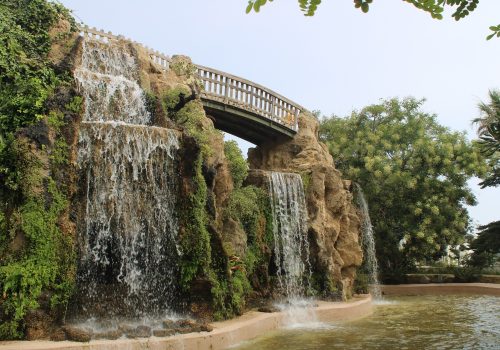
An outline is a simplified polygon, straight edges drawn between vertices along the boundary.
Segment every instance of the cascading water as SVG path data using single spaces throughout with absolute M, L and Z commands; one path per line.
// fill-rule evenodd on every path
M 276 273 L 279 286 L 286 299 L 286 304 L 283 308 L 287 311 L 289 324 L 301 324 L 315 321 L 315 316 L 311 306 L 311 302 L 304 298 L 308 291 L 311 272 L 309 258 L 309 243 L 307 235 L 307 226 L 308 216 L 302 180 L 299 174 L 289 173 L 272 172 L 268 175 L 269 183 L 269 189 L 272 202 L 274 245 L 274 257 L 276 268 Z
M 84 98 L 85 112 L 80 128 L 78 148 L 78 163 L 81 183 L 85 184 L 82 197 L 86 199 L 78 225 L 80 247 L 77 280 L 81 300 L 77 312 L 82 317 L 110 318 L 115 316 L 137 318 L 160 316 L 171 310 L 176 291 L 175 280 L 179 252 L 176 242 L 178 226 L 175 210 L 177 199 L 176 153 L 179 146 L 176 134 L 172 130 L 148 125 L 152 119 L 145 106 L 144 93 L 136 81 L 138 73 L 134 57 L 122 46 L 115 42 L 106 43 L 96 40 L 84 39 L 81 66 L 74 73 Z
M 368 204 L 360 185 L 356 184 L 357 198 L 358 204 L 362 217 L 362 243 L 365 256 L 365 266 L 370 277 L 371 293 L 374 298 L 380 300 L 382 295 L 378 278 L 378 264 L 376 256 L 375 241 L 374 239 L 373 228 L 370 218 Z

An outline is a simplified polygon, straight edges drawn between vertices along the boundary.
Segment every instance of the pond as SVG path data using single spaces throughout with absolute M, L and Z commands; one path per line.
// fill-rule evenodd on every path
M 374 314 L 361 320 L 331 324 L 322 324 L 309 328 L 290 327 L 233 348 L 239 350 L 257 349 L 262 350 L 272 350 L 285 349 L 289 350 L 356 349 L 460 349 L 500 349 L 500 298 L 492 296 L 446 296 L 391 297 L 375 306 Z

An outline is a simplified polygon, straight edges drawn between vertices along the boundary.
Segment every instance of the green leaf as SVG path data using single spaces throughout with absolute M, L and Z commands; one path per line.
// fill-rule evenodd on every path
M 253 7 L 253 3 L 254 2 L 250 1 L 249 2 L 246 9 L 246 14 L 250 13 Z

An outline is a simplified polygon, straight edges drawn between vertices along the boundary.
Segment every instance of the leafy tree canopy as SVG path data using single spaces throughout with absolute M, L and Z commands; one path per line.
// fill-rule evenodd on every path
M 482 188 L 500 185 L 500 91 L 489 91 L 490 103 L 480 103 L 479 108 L 482 116 L 473 121 L 478 125 L 478 133 L 479 139 L 477 142 L 481 152 L 487 160 L 490 168 L 483 182 L 480 184 Z
M 413 5 L 417 8 L 429 13 L 434 19 L 442 19 L 445 7 L 448 6 L 454 9 L 454 11 L 451 16 L 457 21 L 467 16 L 475 10 L 479 4 L 479 0 L 401 0 Z M 298 0 L 299 7 L 303 11 L 305 16 L 314 16 L 319 5 L 321 4 L 321 0 Z M 252 11 L 259 12 L 261 7 L 268 2 L 272 2 L 274 0 L 249 0 L 246 10 L 247 14 Z M 354 0 L 354 7 L 359 9 L 365 13 L 369 11 L 371 5 L 374 0 Z M 490 27 L 491 33 L 487 36 L 487 40 L 489 40 L 495 36 L 500 37 L 500 25 Z
M 470 247 L 473 251 L 469 262 L 471 266 L 484 267 L 491 266 L 497 259 L 496 254 L 500 253 L 500 221 L 495 221 L 480 227 L 479 228 L 478 236 L 471 242 Z
M 500 91 L 489 91 L 490 103 L 479 103 L 479 109 L 482 115 L 473 121 L 478 125 L 478 132 L 479 140 L 477 141 L 480 151 L 486 159 L 489 166 L 488 172 L 480 184 L 481 188 L 500 186 Z M 484 226 L 480 226 L 477 238 L 473 240 L 470 247 L 473 251 L 471 258 L 471 264 L 475 266 L 488 266 L 494 263 L 495 259 L 495 255 L 500 253 L 500 221 L 496 221 Z
M 426 259 L 436 259 L 443 255 L 447 246 L 461 244 L 470 228 L 470 218 L 464 205 L 475 205 L 475 199 L 467 185 L 467 180 L 472 176 L 483 175 L 486 167 L 480 154 L 466 138 L 464 133 L 453 132 L 437 123 L 436 116 L 423 112 L 421 108 L 424 100 L 408 98 L 384 100 L 379 104 L 369 106 L 343 119 L 335 116 L 321 119 L 320 137 L 328 146 L 338 168 L 347 176 L 362 186 L 370 206 L 370 213 L 376 237 L 378 259 L 383 271 L 389 272 L 408 268 L 418 261 Z

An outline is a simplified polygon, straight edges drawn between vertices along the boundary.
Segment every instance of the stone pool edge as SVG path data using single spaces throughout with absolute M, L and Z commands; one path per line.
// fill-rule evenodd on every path
M 500 284 L 484 283 L 443 283 L 439 284 L 433 283 L 435 284 L 415 284 L 393 285 L 380 285 L 381 292 L 385 295 L 422 295 L 455 294 L 466 294 L 470 295 L 477 294 L 497 296 L 500 296 Z
M 197 333 L 183 334 L 162 338 L 156 337 L 133 339 L 103 340 L 94 340 L 87 343 L 82 343 L 66 341 L 59 342 L 45 341 L 18 341 L 0 342 L 0 350 L 47 350 L 51 349 L 64 350 L 117 350 L 121 349 L 132 350 L 146 349 L 159 350 L 222 350 L 242 342 L 250 340 L 283 327 L 285 316 L 284 312 L 265 313 L 254 311 L 250 311 L 239 317 L 231 320 L 213 323 L 214 330 L 209 333 Z M 355 298 L 347 302 L 326 302 L 320 301 L 315 309 L 318 321 L 327 322 L 353 320 L 368 316 L 373 312 L 373 308 L 371 296 L 367 295 Z

